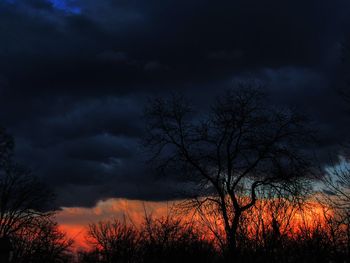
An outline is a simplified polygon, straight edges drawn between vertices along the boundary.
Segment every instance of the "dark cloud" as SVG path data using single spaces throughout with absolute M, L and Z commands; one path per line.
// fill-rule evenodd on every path
M 347 0 L 269 1 L 248 0 L 215 2 L 207 0 L 202 1 L 184 0 L 173 1 L 109 0 L 94 1 L 90 0 L 0 0 L 0 124 L 7 127 L 17 138 L 17 157 L 31 167 L 39 175 L 56 187 L 59 205 L 92 205 L 95 200 L 112 196 L 158 200 L 172 197 L 183 185 L 174 179 L 167 181 L 154 181 L 152 173 L 143 165 L 144 157 L 138 142 L 143 133 L 142 110 L 145 100 L 149 96 L 176 91 L 184 92 L 195 98 L 194 103 L 200 107 L 208 105 L 212 97 L 239 79 L 253 78 L 265 83 L 269 88 L 275 101 L 293 106 L 310 115 L 316 122 L 324 139 L 322 146 L 323 152 L 334 151 L 340 138 L 347 139 L 350 125 L 339 99 L 334 91 L 338 76 L 335 70 L 339 60 L 339 47 L 350 21 L 348 15 L 350 4 Z

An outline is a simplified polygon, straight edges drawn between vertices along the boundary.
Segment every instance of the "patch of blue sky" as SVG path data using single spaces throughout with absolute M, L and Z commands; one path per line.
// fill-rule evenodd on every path
M 63 11 L 69 13 L 76 14 L 80 14 L 81 12 L 81 8 L 78 8 L 80 7 L 74 5 L 74 0 L 49 0 L 49 1 L 53 6 L 55 8 Z

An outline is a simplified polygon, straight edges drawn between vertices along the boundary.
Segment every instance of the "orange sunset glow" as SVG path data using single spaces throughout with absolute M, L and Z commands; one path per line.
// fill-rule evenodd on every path
M 156 217 L 163 216 L 170 212 L 175 203 L 173 202 L 151 202 L 134 200 L 120 199 L 109 199 L 104 201 L 100 201 L 92 208 L 87 208 L 71 207 L 69 208 L 63 207 L 61 211 L 57 213 L 56 217 L 61 229 L 66 232 L 69 237 L 75 240 L 77 248 L 87 248 L 88 246 L 85 236 L 88 225 L 99 221 L 109 220 L 115 218 L 122 220 L 125 217 L 136 225 L 141 224 L 145 213 L 150 214 Z
M 181 201 L 163 202 L 156 202 L 122 199 L 109 199 L 98 202 L 93 208 L 69 207 L 64 207 L 57 213 L 56 217 L 61 229 L 67 234 L 67 236 L 75 241 L 75 249 L 89 249 L 89 244 L 86 239 L 88 224 L 114 219 L 125 220 L 130 222 L 136 226 L 140 226 L 143 222 L 145 214 L 151 215 L 155 218 L 163 217 L 173 212 L 177 205 Z M 313 228 L 320 224 L 324 226 L 325 220 L 329 219 L 333 214 L 331 210 L 317 202 L 311 200 L 301 207 L 285 207 L 279 210 L 277 218 L 280 224 L 280 230 L 282 234 L 284 233 L 290 235 L 298 232 L 305 228 Z M 251 222 L 247 227 L 247 230 L 252 236 L 254 231 L 260 231 L 259 227 L 252 217 L 256 217 L 260 214 L 267 224 L 272 221 L 273 214 L 278 211 L 271 211 L 271 205 L 272 201 L 258 202 L 255 207 L 248 216 Z M 193 211 L 180 215 L 183 221 L 189 220 L 193 220 L 208 231 L 206 237 L 212 239 L 213 235 L 207 227 L 208 222 L 217 226 L 221 225 L 218 220 L 207 216 L 205 220 Z

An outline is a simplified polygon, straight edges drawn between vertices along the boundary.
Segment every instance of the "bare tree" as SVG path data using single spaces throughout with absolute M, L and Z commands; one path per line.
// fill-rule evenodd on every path
M 322 178 L 323 186 L 323 193 L 320 197 L 320 202 L 332 209 L 333 214 L 331 218 L 334 222 L 332 222 L 334 227 L 335 221 L 338 226 L 338 229 L 341 229 L 342 237 L 342 246 L 338 246 L 341 248 L 344 248 L 349 256 L 350 250 L 350 164 L 347 156 L 343 158 L 338 162 L 334 162 L 332 159 L 331 165 L 325 169 L 325 172 Z M 344 147 L 347 151 L 348 146 Z
M 138 232 L 133 225 L 129 224 L 124 220 L 124 222 L 115 219 L 111 221 L 102 221 L 95 223 L 89 225 L 88 233 L 87 237 L 89 241 L 102 257 L 102 262 L 136 262 L 137 250 L 138 242 L 140 237 Z
M 343 160 L 338 163 L 332 162 L 333 164 L 326 169 L 326 173 L 323 179 L 324 185 L 324 189 L 326 193 L 327 201 L 331 204 L 337 208 L 350 212 L 350 165 L 344 157 Z
M 332 153 L 333 156 L 330 159 L 330 165 L 324 169 L 322 169 L 323 180 L 323 187 L 324 193 L 322 202 L 326 202 L 327 205 L 332 207 L 337 215 L 336 216 L 337 220 L 342 224 L 344 229 L 346 229 L 347 237 L 347 247 L 348 255 L 350 252 L 350 163 L 349 159 L 350 153 L 350 148 L 349 141 L 344 141 L 344 138 L 340 138 L 341 152 Z M 346 111 L 348 112 L 350 104 L 350 35 L 348 31 L 345 35 L 344 40 L 341 46 L 341 57 L 342 63 L 340 67 L 340 75 L 341 81 L 338 83 L 337 88 L 338 93 L 341 100 L 340 102 L 344 102 Z
M 145 214 L 144 220 L 143 224 L 139 225 L 137 228 L 130 223 L 116 219 L 90 224 L 88 232 L 88 240 L 93 246 L 93 250 L 88 253 L 81 253 L 83 262 L 117 262 L 142 262 L 146 263 L 150 262 L 154 263 L 161 262 L 213 262 L 214 257 L 214 248 L 210 242 L 204 239 L 201 231 L 194 226 L 191 222 L 185 222 L 180 219 L 173 217 L 169 214 L 163 217 L 155 218 L 150 215 Z
M 189 221 L 187 222 L 171 213 L 169 213 L 165 216 L 157 218 L 153 218 L 152 215 L 145 215 L 144 222 L 141 232 L 142 257 L 144 263 L 153 262 L 151 263 L 172 262 L 215 262 L 216 260 L 214 247 L 212 243 L 204 237 L 202 230 L 196 226 L 195 222 Z
M 237 231 L 242 214 L 254 206 L 258 198 L 257 190 L 262 193 L 268 188 L 272 188 L 279 192 L 287 192 L 291 194 L 300 194 L 303 184 L 303 179 L 308 173 L 309 165 L 301 151 L 308 135 L 303 118 L 289 110 L 278 109 L 268 105 L 266 95 L 261 92 L 259 86 L 248 84 L 239 84 L 237 89 L 228 91 L 224 96 L 220 97 L 210 110 L 204 117 L 196 116 L 189 103 L 182 96 L 173 96 L 170 100 L 158 98 L 151 101 L 145 112 L 145 117 L 147 121 L 147 136 L 145 140 L 145 145 L 153 154 L 152 161 L 156 161 L 158 169 L 165 174 L 172 173 L 176 170 L 192 183 L 195 188 L 193 192 L 194 204 L 198 210 L 209 203 L 220 215 L 224 226 L 229 257 L 234 257 L 237 251 Z
M 64 233 L 60 232 L 57 225 L 54 221 L 54 212 L 48 211 L 49 206 L 53 200 L 51 191 L 42 183 L 28 170 L 17 164 L 13 161 L 14 139 L 6 133 L 4 129 L 0 129 L 0 238 L 11 239 L 14 247 L 14 256 L 15 262 L 65 262 L 68 258 L 69 249 L 72 244 L 71 240 L 67 239 Z
M 15 163 L 12 159 L 14 145 L 12 137 L 7 134 L 3 129 L 0 129 L 0 213 L 0 236 L 10 236 L 23 227 L 25 227 L 32 223 L 34 218 L 38 216 L 44 216 L 47 214 L 42 210 L 52 199 L 52 194 L 47 188 L 32 175 L 30 171 Z
M 14 252 L 14 261 L 18 263 L 35 262 L 39 262 L 56 263 L 71 262 L 72 258 L 72 253 L 71 248 L 74 240 L 66 238 L 66 234 L 59 230 L 57 223 L 53 221 L 51 216 L 46 217 L 37 217 L 31 225 L 20 229 L 13 238 Z
M 9 236 L 16 233 L 20 229 L 33 223 L 36 217 L 44 217 L 51 213 L 42 210 L 50 199 L 50 192 L 34 177 L 26 170 L 16 165 L 12 165 L 4 171 L 0 171 L 0 236 Z

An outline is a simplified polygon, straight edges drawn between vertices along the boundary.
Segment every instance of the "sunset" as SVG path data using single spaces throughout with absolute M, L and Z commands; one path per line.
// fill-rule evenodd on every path
M 68 237 L 75 240 L 75 244 L 74 249 L 91 249 L 91 245 L 87 237 L 88 227 L 92 222 L 106 221 L 116 219 L 121 220 L 140 228 L 144 222 L 145 216 L 151 216 L 155 218 L 160 218 L 170 216 L 181 219 L 184 222 L 198 222 L 197 226 L 202 227 L 201 232 L 206 234 L 204 238 L 213 239 L 214 237 L 207 225 L 208 220 L 212 222 L 218 219 L 212 218 L 209 212 L 206 216 L 207 219 L 206 224 L 202 224 L 201 216 L 196 214 L 196 211 L 187 211 L 186 215 L 176 212 L 177 207 L 181 206 L 184 201 L 170 202 L 150 202 L 137 200 L 115 199 L 110 199 L 98 202 L 95 207 L 89 208 L 63 208 L 63 210 L 57 213 L 56 217 L 62 230 L 67 233 Z M 284 212 L 290 217 L 288 220 L 280 220 L 281 226 L 281 230 L 290 235 L 298 233 L 305 228 L 315 229 L 319 225 L 326 226 L 326 220 L 333 217 L 334 213 L 330 207 L 320 205 L 319 203 L 310 200 L 304 207 L 292 208 L 292 205 L 288 205 L 288 210 Z M 259 203 L 256 208 L 260 212 L 254 211 L 252 217 L 257 217 L 257 213 L 262 212 L 265 221 L 271 221 L 271 206 L 264 203 Z M 250 231 L 257 231 L 252 223 Z
M 0 263 L 264 263 L 349 263 L 350 244 L 350 2 L 346 0 L 265 0 L 198 1 L 194 0 L 0 0 Z
M 104 201 L 99 201 L 95 206 L 90 208 L 74 207 L 64 207 L 61 211 L 57 213 L 56 217 L 63 231 L 67 233 L 69 237 L 75 239 L 76 243 L 76 249 L 82 248 L 89 248 L 89 244 L 86 239 L 86 234 L 88 225 L 94 222 L 110 220 L 116 218 L 120 220 L 125 220 L 140 227 L 143 221 L 145 214 L 149 215 L 151 214 L 156 217 L 161 217 L 173 213 L 175 203 L 171 202 L 150 202 L 137 200 L 117 199 L 109 199 Z

